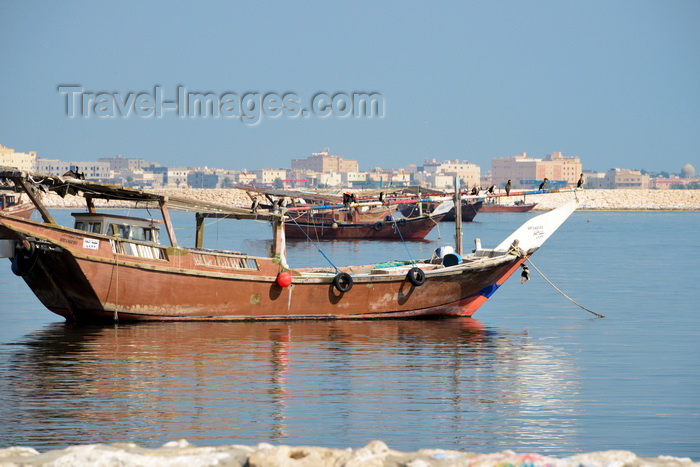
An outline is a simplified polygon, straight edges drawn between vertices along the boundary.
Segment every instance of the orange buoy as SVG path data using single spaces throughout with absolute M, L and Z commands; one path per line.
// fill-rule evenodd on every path
M 279 286 L 283 287 L 287 287 L 292 284 L 292 279 L 290 274 L 286 272 L 282 272 L 278 274 L 276 281 Z

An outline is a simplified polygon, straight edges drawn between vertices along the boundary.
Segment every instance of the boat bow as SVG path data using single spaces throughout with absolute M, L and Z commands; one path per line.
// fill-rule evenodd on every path
M 494 251 L 508 251 L 515 240 L 519 241 L 517 245 L 525 254 L 530 254 L 537 250 L 566 220 L 576 209 L 578 205 L 577 200 L 572 200 L 549 212 L 534 217 L 530 219 L 497 246 Z

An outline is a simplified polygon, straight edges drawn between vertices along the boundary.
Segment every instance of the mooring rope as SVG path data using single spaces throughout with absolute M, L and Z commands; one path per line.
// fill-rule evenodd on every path
M 398 224 L 394 216 L 392 214 L 392 220 L 394 224 L 394 227 L 399 235 L 402 242 L 407 252 L 407 254 L 411 263 L 411 264 L 415 264 L 416 262 L 412 257 L 409 250 L 405 240 L 404 239 L 398 226 Z
M 600 318 L 604 318 L 605 316 L 601 314 L 595 312 L 583 306 L 572 299 L 558 288 L 535 266 L 529 258 L 526 259 L 532 266 L 542 277 L 547 282 L 556 290 L 563 296 L 576 305 L 586 311 Z
M 304 234 L 311 243 L 315 246 L 318 251 L 328 262 L 335 270 L 336 274 L 339 270 L 326 255 L 320 248 L 316 243 L 306 232 L 298 223 L 294 217 L 289 216 L 290 218 Z

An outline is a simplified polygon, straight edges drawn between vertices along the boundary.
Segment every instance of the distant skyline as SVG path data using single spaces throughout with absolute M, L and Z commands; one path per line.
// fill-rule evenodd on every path
M 331 4 L 326 2 L 213 2 L 195 3 L 149 2 L 91 3 L 15 2 L 0 0 L 0 64 L 0 143 L 23 152 L 34 150 L 41 156 L 90 161 L 117 154 L 175 165 L 257 169 L 287 167 L 291 161 L 329 147 L 332 154 L 358 160 L 362 171 L 376 166 L 400 168 L 429 158 L 467 160 L 488 170 L 491 159 L 522 153 L 539 158 L 556 151 L 581 158 L 586 170 L 605 171 L 613 167 L 678 172 L 686 162 L 700 168 L 700 3 L 693 1 L 593 1 L 416 2 Z M 86 92 L 120 97 L 154 94 L 159 87 L 165 100 L 173 101 L 181 87 L 189 92 L 241 98 L 218 117 L 183 117 L 175 110 L 139 111 L 137 101 L 127 116 L 102 117 L 81 115 L 67 116 L 66 95 L 58 87 L 75 86 Z M 300 114 L 320 92 L 328 95 L 362 93 L 381 96 L 381 114 L 368 117 Z M 259 111 L 262 97 L 271 94 L 270 113 L 255 121 L 232 118 L 251 95 Z M 299 105 L 285 114 L 273 96 L 298 96 Z

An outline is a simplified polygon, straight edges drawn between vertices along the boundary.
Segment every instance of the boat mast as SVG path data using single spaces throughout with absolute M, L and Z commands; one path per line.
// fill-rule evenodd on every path
M 167 197 L 163 196 L 158 200 L 161 213 L 171 245 L 174 249 L 178 247 L 177 241 L 175 236 L 175 232 L 171 221 L 167 207 L 166 208 Z
M 51 215 L 48 210 L 43 204 L 39 198 L 34 191 L 34 187 L 27 184 L 25 179 L 25 175 L 23 173 L 19 176 L 12 177 L 13 182 L 17 185 L 18 184 L 27 195 L 40 213 L 45 223 L 52 224 L 56 224 L 56 222 Z
M 462 211 L 460 180 L 458 176 L 454 176 L 454 185 L 455 189 L 454 198 L 455 220 L 455 250 L 458 255 L 462 256 Z

